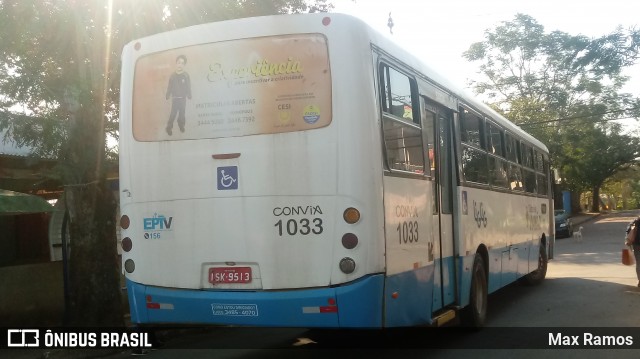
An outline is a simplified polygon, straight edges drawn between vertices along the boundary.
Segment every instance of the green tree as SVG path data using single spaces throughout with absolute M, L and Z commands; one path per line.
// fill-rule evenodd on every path
M 566 189 L 576 192 L 592 190 L 595 196 L 606 179 L 622 168 L 636 161 L 640 152 L 637 138 L 623 134 L 619 126 L 608 121 L 622 117 L 640 117 L 640 99 L 621 91 L 628 78 L 622 73 L 625 68 L 635 63 L 640 51 L 640 31 L 634 29 L 626 30 L 619 28 L 607 35 L 593 39 L 582 35 L 571 35 L 561 31 L 545 32 L 544 27 L 529 15 L 518 14 L 512 21 L 503 23 L 492 30 L 486 31 L 484 41 L 472 44 L 463 55 L 467 60 L 480 62 L 479 71 L 482 80 L 469 83 L 476 92 L 485 96 L 492 106 L 518 125 L 546 143 L 550 150 L 552 166 L 560 171 L 560 176 Z
M 592 195 L 592 211 L 598 211 L 600 189 L 608 179 L 617 173 L 628 168 L 632 164 L 636 162 L 640 153 L 640 142 L 638 138 L 622 134 L 620 126 L 610 125 L 605 128 L 601 126 L 590 126 L 586 124 L 582 127 L 577 127 L 565 133 L 564 144 L 562 150 L 569 162 L 562 164 L 561 171 L 565 175 L 568 187 L 582 191 L 589 190 Z
M 602 187 L 602 192 L 614 194 L 618 200 L 618 209 L 635 209 L 640 208 L 640 169 L 637 164 L 632 166 L 619 172 L 607 179 L 605 183 Z
M 0 0 L 0 129 L 18 143 L 36 148 L 34 155 L 60 159 L 55 176 L 64 185 L 72 247 L 70 254 L 70 301 L 69 324 L 93 326 L 123 325 L 119 292 L 119 269 L 116 265 L 115 230 L 115 201 L 105 184 L 105 163 L 116 158 L 105 140 L 109 136 L 117 138 L 120 52 L 124 44 L 136 38 L 163 31 L 206 22 L 251 16 L 313 11 L 328 11 L 332 5 L 325 0 L 316 0 L 312 5 L 303 0 L 276 0 L 272 1 L 244 0 L 213 1 L 207 0 L 179 1 L 175 0 L 143 1 L 119 0 L 104 1 L 56 0 L 46 1 Z

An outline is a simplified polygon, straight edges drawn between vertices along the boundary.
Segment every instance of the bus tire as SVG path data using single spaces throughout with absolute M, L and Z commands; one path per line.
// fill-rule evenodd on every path
M 541 283 L 545 279 L 547 270 L 548 258 L 545 247 L 543 243 L 541 243 L 538 258 L 538 266 L 536 270 L 524 276 L 524 283 L 528 285 L 537 285 Z
M 463 326 L 475 328 L 480 328 L 484 326 L 487 313 L 487 304 L 488 290 L 487 275 L 485 269 L 484 261 L 481 255 L 477 253 L 474 259 L 470 289 L 469 304 L 465 309 L 462 322 Z

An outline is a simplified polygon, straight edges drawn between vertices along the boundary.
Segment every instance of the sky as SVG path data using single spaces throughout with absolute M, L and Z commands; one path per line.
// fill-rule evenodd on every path
M 480 78 L 475 74 L 480 63 L 470 63 L 462 57 L 462 53 L 467 50 L 472 43 L 482 41 L 485 30 L 493 29 L 502 22 L 512 21 L 517 13 L 530 15 L 549 32 L 559 30 L 572 35 L 581 34 L 590 37 L 599 37 L 612 32 L 619 26 L 623 28 L 640 28 L 640 1 L 630 0 L 586 0 L 580 1 L 568 0 L 359 0 L 331 0 L 335 7 L 334 12 L 346 13 L 359 17 L 381 32 L 389 34 L 387 23 L 390 11 L 394 24 L 392 39 L 410 50 L 435 70 L 439 71 L 454 84 L 471 92 L 467 85 L 469 79 Z M 625 91 L 640 97 L 640 63 L 624 73 L 632 77 Z

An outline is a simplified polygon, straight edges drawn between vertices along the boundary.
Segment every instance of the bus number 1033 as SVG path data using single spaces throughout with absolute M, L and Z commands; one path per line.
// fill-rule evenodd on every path
M 315 218 L 311 220 L 304 218 L 298 221 L 294 219 L 290 219 L 285 222 L 283 220 L 279 220 L 275 225 L 278 229 L 279 236 L 283 236 L 285 233 L 291 236 L 299 234 L 304 235 L 308 235 L 312 233 L 318 235 L 323 232 L 323 223 L 321 218 Z
M 402 244 L 418 242 L 418 221 L 410 221 L 408 222 L 402 222 L 398 224 L 397 229 L 399 240 L 399 244 Z

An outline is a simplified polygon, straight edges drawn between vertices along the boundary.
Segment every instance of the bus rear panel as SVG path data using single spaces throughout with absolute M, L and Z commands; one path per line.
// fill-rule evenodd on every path
M 130 226 L 121 232 L 130 248 L 123 255 L 133 323 L 211 323 L 316 327 L 381 327 L 384 260 L 379 221 L 382 205 L 373 199 L 380 190 L 380 177 L 364 186 L 361 175 L 381 164 L 366 153 L 375 151 L 375 137 L 360 128 L 376 114 L 373 94 L 357 95 L 357 83 L 373 89 L 373 79 L 364 72 L 354 70 L 362 58 L 346 61 L 336 56 L 342 51 L 353 51 L 348 41 L 330 41 L 351 24 L 326 26 L 319 17 L 312 25 L 299 16 L 285 21 L 278 18 L 263 18 L 247 27 L 248 20 L 199 26 L 140 39 L 124 49 L 121 136 L 121 213 L 129 218 Z M 339 90 L 354 94 L 351 104 L 335 94 L 335 78 L 352 83 Z M 350 145 L 345 148 L 345 137 L 357 133 Z M 367 44 L 361 47 L 371 59 Z M 295 32 L 304 27 L 308 32 Z

